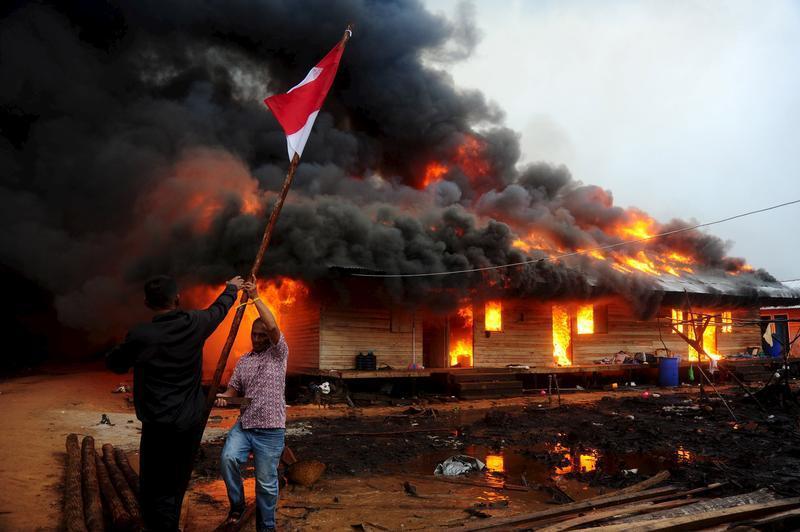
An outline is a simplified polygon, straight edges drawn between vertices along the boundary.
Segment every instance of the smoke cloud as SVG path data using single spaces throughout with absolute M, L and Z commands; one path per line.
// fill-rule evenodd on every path
M 520 167 L 519 135 L 503 126 L 503 113 L 479 92 L 456 87 L 447 72 L 448 64 L 468 57 L 481 37 L 467 3 L 450 19 L 429 13 L 419 2 L 305 1 L 133 2 L 118 8 L 106 2 L 23 4 L 6 8 L 0 21 L 0 161 L 3 174 L 0 189 L 0 263 L 50 294 L 62 325 L 87 331 L 96 342 L 116 337 L 138 315 L 141 281 L 156 273 L 171 273 L 186 283 L 216 283 L 247 270 L 287 165 L 284 134 L 261 101 L 265 96 L 290 88 L 332 47 L 349 21 L 356 24 L 336 81 L 311 136 L 262 272 L 314 281 L 329 276 L 331 266 L 358 267 L 390 273 L 421 273 L 498 265 L 630 239 L 617 229 L 644 214 L 614 206 L 612 192 L 575 180 L 566 167 L 540 163 Z M 493 273 L 386 281 L 387 290 L 398 302 L 426 301 L 435 290 L 444 307 L 467 295 L 505 293 L 551 297 L 586 297 L 604 292 L 622 293 L 638 305 L 652 309 L 656 282 L 646 276 L 627 276 L 606 263 L 579 256 L 571 261 L 543 262 Z M 632 247 L 631 251 L 679 252 L 705 268 L 738 272 L 745 261 L 725 256 L 727 244 L 710 235 L 694 231 Z M 744 284 L 772 280 L 763 273 L 740 275 Z M 433 162 L 444 169 L 437 179 L 426 183 L 426 173 Z M 688 224 L 675 219 L 652 230 L 671 230 Z

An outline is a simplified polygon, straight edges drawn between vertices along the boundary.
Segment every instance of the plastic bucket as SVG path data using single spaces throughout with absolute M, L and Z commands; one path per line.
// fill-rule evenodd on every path
M 660 386 L 665 387 L 674 387 L 679 385 L 679 358 L 671 357 L 664 357 L 659 359 L 659 368 L 658 381 Z

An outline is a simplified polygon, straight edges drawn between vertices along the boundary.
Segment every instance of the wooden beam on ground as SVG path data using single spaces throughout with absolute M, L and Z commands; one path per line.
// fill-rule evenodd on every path
M 619 495 L 638 492 L 654 487 L 670 478 L 670 474 L 669 471 L 664 470 L 640 482 L 614 492 L 614 495 Z
M 65 529 L 69 532 L 87 532 L 85 523 L 83 501 L 81 475 L 81 451 L 76 434 L 69 434 L 66 439 L 66 453 L 64 499 Z
M 85 523 L 89 532 L 104 532 L 105 526 L 100 491 L 98 481 L 95 457 L 96 455 L 94 440 L 91 436 L 85 436 L 82 442 L 81 453 L 81 466 Z
M 797 508 L 760 518 L 740 523 L 743 526 L 747 526 L 755 528 L 762 527 L 769 525 L 773 525 L 791 519 L 800 519 L 800 508 Z
M 137 530 L 139 527 L 137 522 L 131 518 L 124 505 L 117 494 L 111 481 L 105 464 L 99 454 L 95 454 L 98 482 L 104 505 L 107 509 L 111 519 L 112 529 L 122 531 L 130 531 Z
M 672 508 L 689 504 L 695 501 L 685 499 L 684 500 L 670 501 L 655 504 L 651 502 L 639 503 L 615 507 L 605 510 L 595 511 L 542 528 L 539 532 L 558 532 L 572 530 L 580 526 L 598 522 L 607 519 L 614 518 L 618 518 Z
M 649 521 L 637 521 L 588 529 L 594 532 L 620 532 L 630 530 L 635 530 L 644 532 L 651 531 L 667 531 L 694 530 L 712 527 L 723 524 L 740 522 L 751 518 L 773 514 L 800 507 L 800 498 L 790 498 L 761 503 L 750 504 L 708 512 L 686 515 L 678 517 L 653 520 Z
M 135 521 L 141 523 L 142 519 L 138 499 L 134 494 L 125 477 L 117 465 L 115 459 L 114 446 L 107 443 L 102 446 L 103 459 L 105 463 L 111 481 L 120 499 L 123 503 L 130 517 Z
M 488 520 L 465 528 L 462 530 L 488 530 L 502 527 L 507 528 L 520 524 L 528 524 L 551 520 L 555 518 L 578 513 L 582 511 L 598 508 L 610 507 L 632 502 L 646 500 L 665 495 L 671 494 L 679 491 L 677 487 L 668 486 L 632 493 L 612 496 L 598 500 L 583 501 L 562 505 L 542 511 L 499 519 Z
M 133 493 L 138 497 L 140 489 L 139 484 L 139 475 L 134 471 L 129 462 L 126 454 L 122 449 L 116 448 L 114 450 L 114 455 L 116 463 L 122 473 L 125 477 Z

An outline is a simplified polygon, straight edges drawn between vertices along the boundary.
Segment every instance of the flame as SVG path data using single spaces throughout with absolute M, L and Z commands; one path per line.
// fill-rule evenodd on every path
M 570 349 L 571 339 L 571 335 L 568 311 L 564 306 L 554 305 L 552 308 L 552 315 L 553 355 L 555 363 L 560 366 L 570 366 L 572 363 L 568 355 Z
M 466 135 L 465 140 L 457 149 L 454 159 L 456 163 L 466 175 L 472 178 L 480 177 L 489 175 L 490 169 L 489 164 L 484 157 L 485 143 L 474 136 L 470 135 Z
M 639 251 L 635 257 L 622 257 L 622 261 L 627 265 L 637 270 L 654 275 L 658 275 L 659 272 L 656 266 L 645 253 L 644 251 Z
M 517 248 L 527 252 L 534 249 L 543 250 L 553 250 L 553 243 L 539 233 L 534 231 L 525 236 L 521 236 L 512 242 L 512 245 Z
M 676 458 L 678 463 L 692 463 L 695 459 L 695 454 L 692 452 L 679 445 L 676 450 Z
M 629 221 L 616 227 L 616 234 L 621 237 L 629 239 L 643 239 L 652 237 L 655 233 L 655 220 L 643 213 L 636 211 L 628 211 Z
M 473 363 L 473 310 L 471 305 L 466 305 L 458 310 L 456 314 L 449 321 L 449 350 L 450 366 L 468 367 L 472 367 Z
M 579 466 L 580 472 L 585 473 L 595 471 L 598 459 L 597 452 L 593 452 L 588 454 L 579 454 Z
M 279 277 L 272 280 L 257 280 L 260 299 L 265 302 L 275 317 L 277 322 L 281 326 L 281 318 L 299 299 L 308 295 L 308 289 L 302 282 L 283 277 Z M 216 368 L 217 361 L 227 338 L 235 313 L 233 309 L 207 340 L 203 349 L 204 367 L 204 375 L 210 376 Z M 241 355 L 251 350 L 250 332 L 253 322 L 259 317 L 254 305 L 247 305 L 244 314 L 238 333 L 231 352 L 226 371 L 230 370 Z M 210 286 L 198 285 L 182 291 L 181 296 L 183 301 L 191 308 L 207 308 L 223 290 L 223 286 Z M 223 375 L 224 382 L 228 375 Z
M 502 473 L 505 471 L 504 464 L 504 459 L 503 455 L 499 454 L 490 454 L 486 456 L 485 464 L 489 472 L 498 473 Z
M 185 224 L 198 234 L 207 232 L 218 215 L 233 202 L 238 202 L 239 212 L 245 214 L 257 214 L 262 210 L 258 182 L 241 161 L 227 153 L 212 149 L 195 149 L 187 152 L 182 159 L 169 169 L 167 175 L 157 181 L 157 185 L 146 197 L 138 208 L 144 212 L 143 216 L 152 224 L 165 225 Z
M 588 304 L 584 305 L 579 305 L 577 312 L 577 334 L 594 334 L 594 321 L 593 310 L 594 308 L 593 304 Z
M 675 327 L 676 328 L 671 331 L 673 334 L 677 334 L 676 330 L 682 332 L 684 331 L 684 326 L 681 322 L 683 321 L 683 311 L 678 309 L 671 309 L 671 320 Z
M 711 321 L 703 333 L 701 344 L 706 354 L 713 360 L 718 360 L 723 357 L 717 353 L 717 343 L 716 326 L 711 324 Z M 689 345 L 688 350 L 688 359 L 691 361 L 699 361 L 699 352 Z M 687 336 L 691 339 L 695 339 L 695 333 L 694 328 L 690 323 L 687 327 L 688 331 Z
M 721 315 L 721 322 L 722 324 L 721 329 L 721 333 L 732 333 L 732 311 L 723 311 Z
M 489 301 L 485 303 L 485 330 L 491 332 L 502 332 L 502 305 L 500 301 Z
M 473 323 L 473 313 L 472 306 L 461 307 L 457 312 L 457 315 L 463 319 L 465 327 L 472 327 Z
M 424 188 L 428 186 L 432 183 L 440 180 L 449 170 L 448 166 L 435 161 L 428 164 L 425 169 L 422 186 Z

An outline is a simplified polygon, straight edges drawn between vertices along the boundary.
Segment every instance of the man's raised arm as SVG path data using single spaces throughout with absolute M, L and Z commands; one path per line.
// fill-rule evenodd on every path
M 247 293 L 249 298 L 253 300 L 260 317 L 266 326 L 271 342 L 275 345 L 280 340 L 281 332 L 274 316 L 268 307 L 259 297 L 255 276 L 250 281 L 244 284 L 244 288 Z
M 200 311 L 200 315 L 207 321 L 207 335 L 211 335 L 225 317 L 235 302 L 238 290 L 242 289 L 244 282 L 241 276 L 237 276 L 227 281 L 225 289 L 207 309 Z

